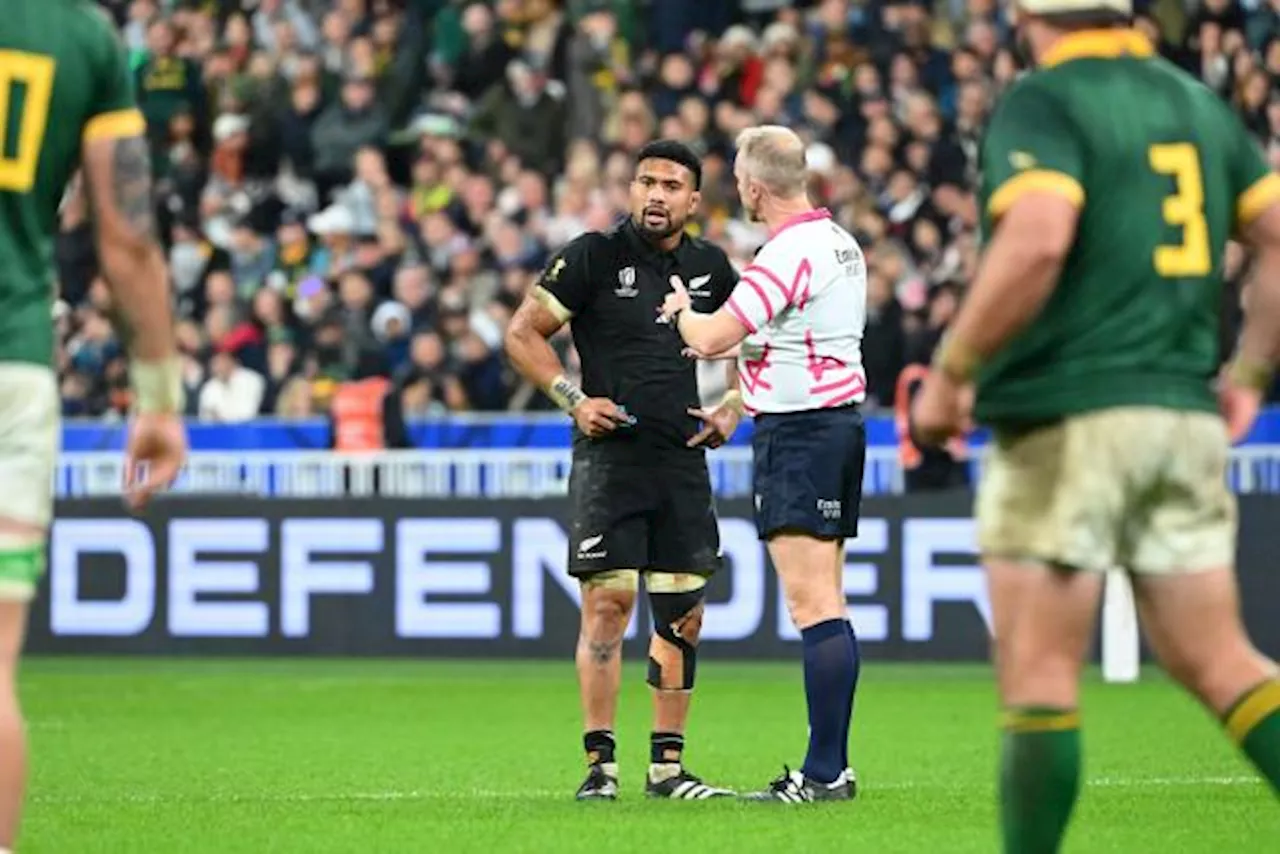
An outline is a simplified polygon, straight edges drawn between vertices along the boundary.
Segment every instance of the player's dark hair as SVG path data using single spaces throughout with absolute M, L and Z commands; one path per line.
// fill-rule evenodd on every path
M 647 159 L 659 159 L 671 161 L 689 169 L 693 176 L 694 190 L 700 190 L 702 175 L 702 165 L 700 159 L 688 145 L 677 140 L 667 139 L 654 141 L 647 144 L 641 149 L 636 158 L 637 165 Z

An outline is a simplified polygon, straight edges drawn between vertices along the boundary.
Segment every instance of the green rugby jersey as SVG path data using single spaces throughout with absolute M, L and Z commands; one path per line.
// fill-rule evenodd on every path
M 1064 37 L 1035 71 L 1013 86 L 997 107 L 983 141 L 981 200 L 986 234 L 1024 192 L 1042 189 L 1062 194 L 1080 209 L 1078 230 L 1059 282 L 1041 314 L 979 372 L 975 417 L 987 424 L 1044 421 L 1103 408 L 1146 405 L 1195 410 L 1215 410 L 1211 381 L 1217 368 L 1222 259 L 1228 239 L 1280 196 L 1280 178 L 1270 173 L 1253 141 L 1228 105 L 1199 81 L 1156 56 L 1143 36 L 1129 29 L 1078 32 Z
M 53 353 L 52 303 L 55 289 L 54 243 L 58 225 L 57 210 L 68 183 L 79 166 L 82 141 L 94 138 L 124 137 L 144 133 L 146 124 L 136 106 L 126 53 L 112 22 L 91 0 L 4 0 L 0 12 L 0 360 L 52 365 Z

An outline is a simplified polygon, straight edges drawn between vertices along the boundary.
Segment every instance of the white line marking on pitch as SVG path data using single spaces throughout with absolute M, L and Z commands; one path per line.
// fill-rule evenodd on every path
M 126 792 L 93 796 L 34 794 L 31 799 L 36 802 L 54 805 L 106 803 L 161 804 L 188 803 L 318 803 L 420 801 L 445 800 L 572 800 L 572 793 L 568 790 L 535 789 L 523 791 L 478 789 L 454 791 L 391 790 L 387 791 L 318 793 L 297 792 L 215 793 L 196 795 Z M 1147 778 L 1101 777 L 1086 781 L 1086 787 L 1103 788 L 1187 787 L 1214 786 L 1228 787 L 1261 785 L 1259 778 L 1248 776 L 1200 776 Z M 924 783 L 912 781 L 890 781 L 879 783 L 864 781 L 865 790 L 870 793 L 881 791 L 934 790 L 969 788 L 945 783 Z

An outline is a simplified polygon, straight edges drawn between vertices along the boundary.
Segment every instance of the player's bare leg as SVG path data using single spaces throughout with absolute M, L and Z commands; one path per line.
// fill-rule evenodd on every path
M 685 768 L 683 761 L 684 735 L 690 707 L 696 671 L 696 655 L 704 611 L 705 577 L 687 573 L 649 573 L 646 582 L 655 628 L 650 642 L 648 679 L 653 695 L 653 728 L 651 734 L 651 759 L 646 781 L 646 793 L 653 797 L 687 800 L 701 800 L 732 795 L 729 790 L 710 786 Z
M 1104 578 L 1101 573 L 1050 568 L 1040 564 L 987 559 L 985 563 L 994 624 L 993 653 L 1003 711 L 1002 769 L 1000 779 L 1004 851 L 1011 854 L 1058 851 L 1080 789 L 1080 754 L 1078 702 L 1080 674 L 1093 634 Z
M 41 527 L 0 518 L 0 851 L 12 851 L 17 839 L 24 795 L 26 772 L 26 743 L 23 718 L 17 694 L 17 671 L 27 623 L 28 603 L 42 570 L 45 535 Z
M 575 657 L 579 682 L 584 724 L 584 744 L 589 768 L 588 776 L 576 794 L 579 799 L 615 799 L 617 794 L 617 767 L 613 729 L 621 678 L 621 648 L 625 631 L 635 604 L 638 577 L 634 571 L 615 571 L 594 577 L 582 583 L 581 629 Z
M 0 851 L 12 850 L 16 841 L 24 796 L 26 772 L 26 743 L 23 718 L 17 694 L 16 682 L 19 656 L 25 632 L 28 607 L 26 603 L 0 600 L 0 758 L 0 815 Z
M 1236 578 L 1231 569 L 1222 568 L 1197 573 L 1170 575 L 1143 575 L 1134 578 L 1135 596 L 1147 639 L 1166 670 L 1218 717 L 1232 738 L 1280 795 L 1280 669 L 1252 646 L 1242 625 Z
M 767 548 L 782 584 L 788 610 L 794 625 L 800 630 L 804 646 L 804 669 L 810 733 L 807 755 L 800 770 L 786 770 L 767 790 L 750 795 L 750 799 L 792 802 L 853 799 L 857 791 L 852 769 L 848 767 L 848 743 L 853 703 L 860 667 L 857 643 L 848 619 L 843 583 L 843 540 L 820 539 L 807 534 L 783 532 L 770 537 Z
M 580 634 L 576 652 L 576 663 L 579 679 L 585 728 L 589 730 L 613 728 L 621 677 L 621 647 L 623 638 L 636 598 L 636 592 L 595 586 L 587 582 L 582 588 L 583 596 Z

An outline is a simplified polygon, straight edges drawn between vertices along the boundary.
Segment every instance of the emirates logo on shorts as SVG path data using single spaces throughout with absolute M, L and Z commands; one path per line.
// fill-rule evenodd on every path
M 832 520 L 839 519 L 841 515 L 842 503 L 840 500 L 830 500 L 818 499 L 816 503 L 818 511 L 824 519 Z

